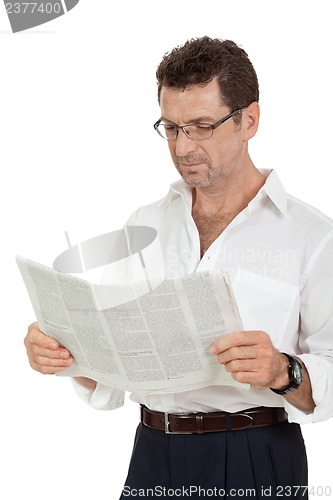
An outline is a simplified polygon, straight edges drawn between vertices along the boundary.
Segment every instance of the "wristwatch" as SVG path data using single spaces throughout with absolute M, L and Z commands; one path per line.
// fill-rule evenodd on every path
M 288 358 L 289 362 L 288 368 L 289 384 L 282 389 L 276 389 L 270 388 L 275 393 L 281 395 L 285 395 L 290 393 L 296 390 L 301 384 L 303 380 L 303 369 L 302 365 L 297 358 L 291 356 L 285 353 L 282 353 Z

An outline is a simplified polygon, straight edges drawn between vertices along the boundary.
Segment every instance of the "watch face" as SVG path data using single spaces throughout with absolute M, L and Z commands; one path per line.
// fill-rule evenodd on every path
M 293 359 L 293 362 L 291 366 L 291 372 L 292 378 L 294 383 L 298 386 L 302 383 L 303 377 L 303 373 L 302 366 L 297 359 Z
M 292 357 L 285 353 L 281 353 L 288 357 L 289 363 L 288 373 L 289 377 L 289 385 L 283 389 L 270 389 L 275 393 L 281 395 L 285 395 L 290 393 L 296 390 L 301 384 L 303 380 L 303 370 L 302 365 L 297 359 Z

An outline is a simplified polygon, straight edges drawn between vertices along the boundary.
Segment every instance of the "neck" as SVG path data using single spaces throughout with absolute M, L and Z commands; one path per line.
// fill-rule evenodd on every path
M 192 208 L 193 212 L 213 215 L 219 213 L 238 213 L 248 205 L 263 185 L 265 181 L 265 177 L 257 170 L 252 163 L 249 166 L 237 172 L 234 172 L 224 178 L 219 185 L 211 186 L 204 188 L 194 188 L 192 192 L 193 197 Z

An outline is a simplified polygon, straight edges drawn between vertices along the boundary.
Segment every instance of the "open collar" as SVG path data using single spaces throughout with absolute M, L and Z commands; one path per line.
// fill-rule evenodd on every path
M 268 196 L 271 201 L 283 215 L 287 215 L 287 194 L 275 170 L 265 169 L 258 169 L 266 178 L 265 183 L 254 198 L 253 198 L 249 204 L 250 206 L 265 195 Z M 192 205 L 192 194 L 191 190 L 181 178 L 179 180 L 171 184 L 170 189 L 169 196 L 181 195 L 186 205 L 191 209 Z

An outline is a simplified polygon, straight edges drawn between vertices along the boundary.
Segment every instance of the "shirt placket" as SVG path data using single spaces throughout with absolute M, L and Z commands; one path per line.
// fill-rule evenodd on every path
M 242 223 L 248 218 L 249 214 L 249 207 L 246 207 L 243 211 L 239 213 L 211 245 L 207 250 L 198 264 L 194 272 L 200 272 L 212 270 L 216 267 L 216 263 L 218 259 L 220 252 L 221 248 L 225 241 L 225 239 L 229 237 L 235 227 Z

